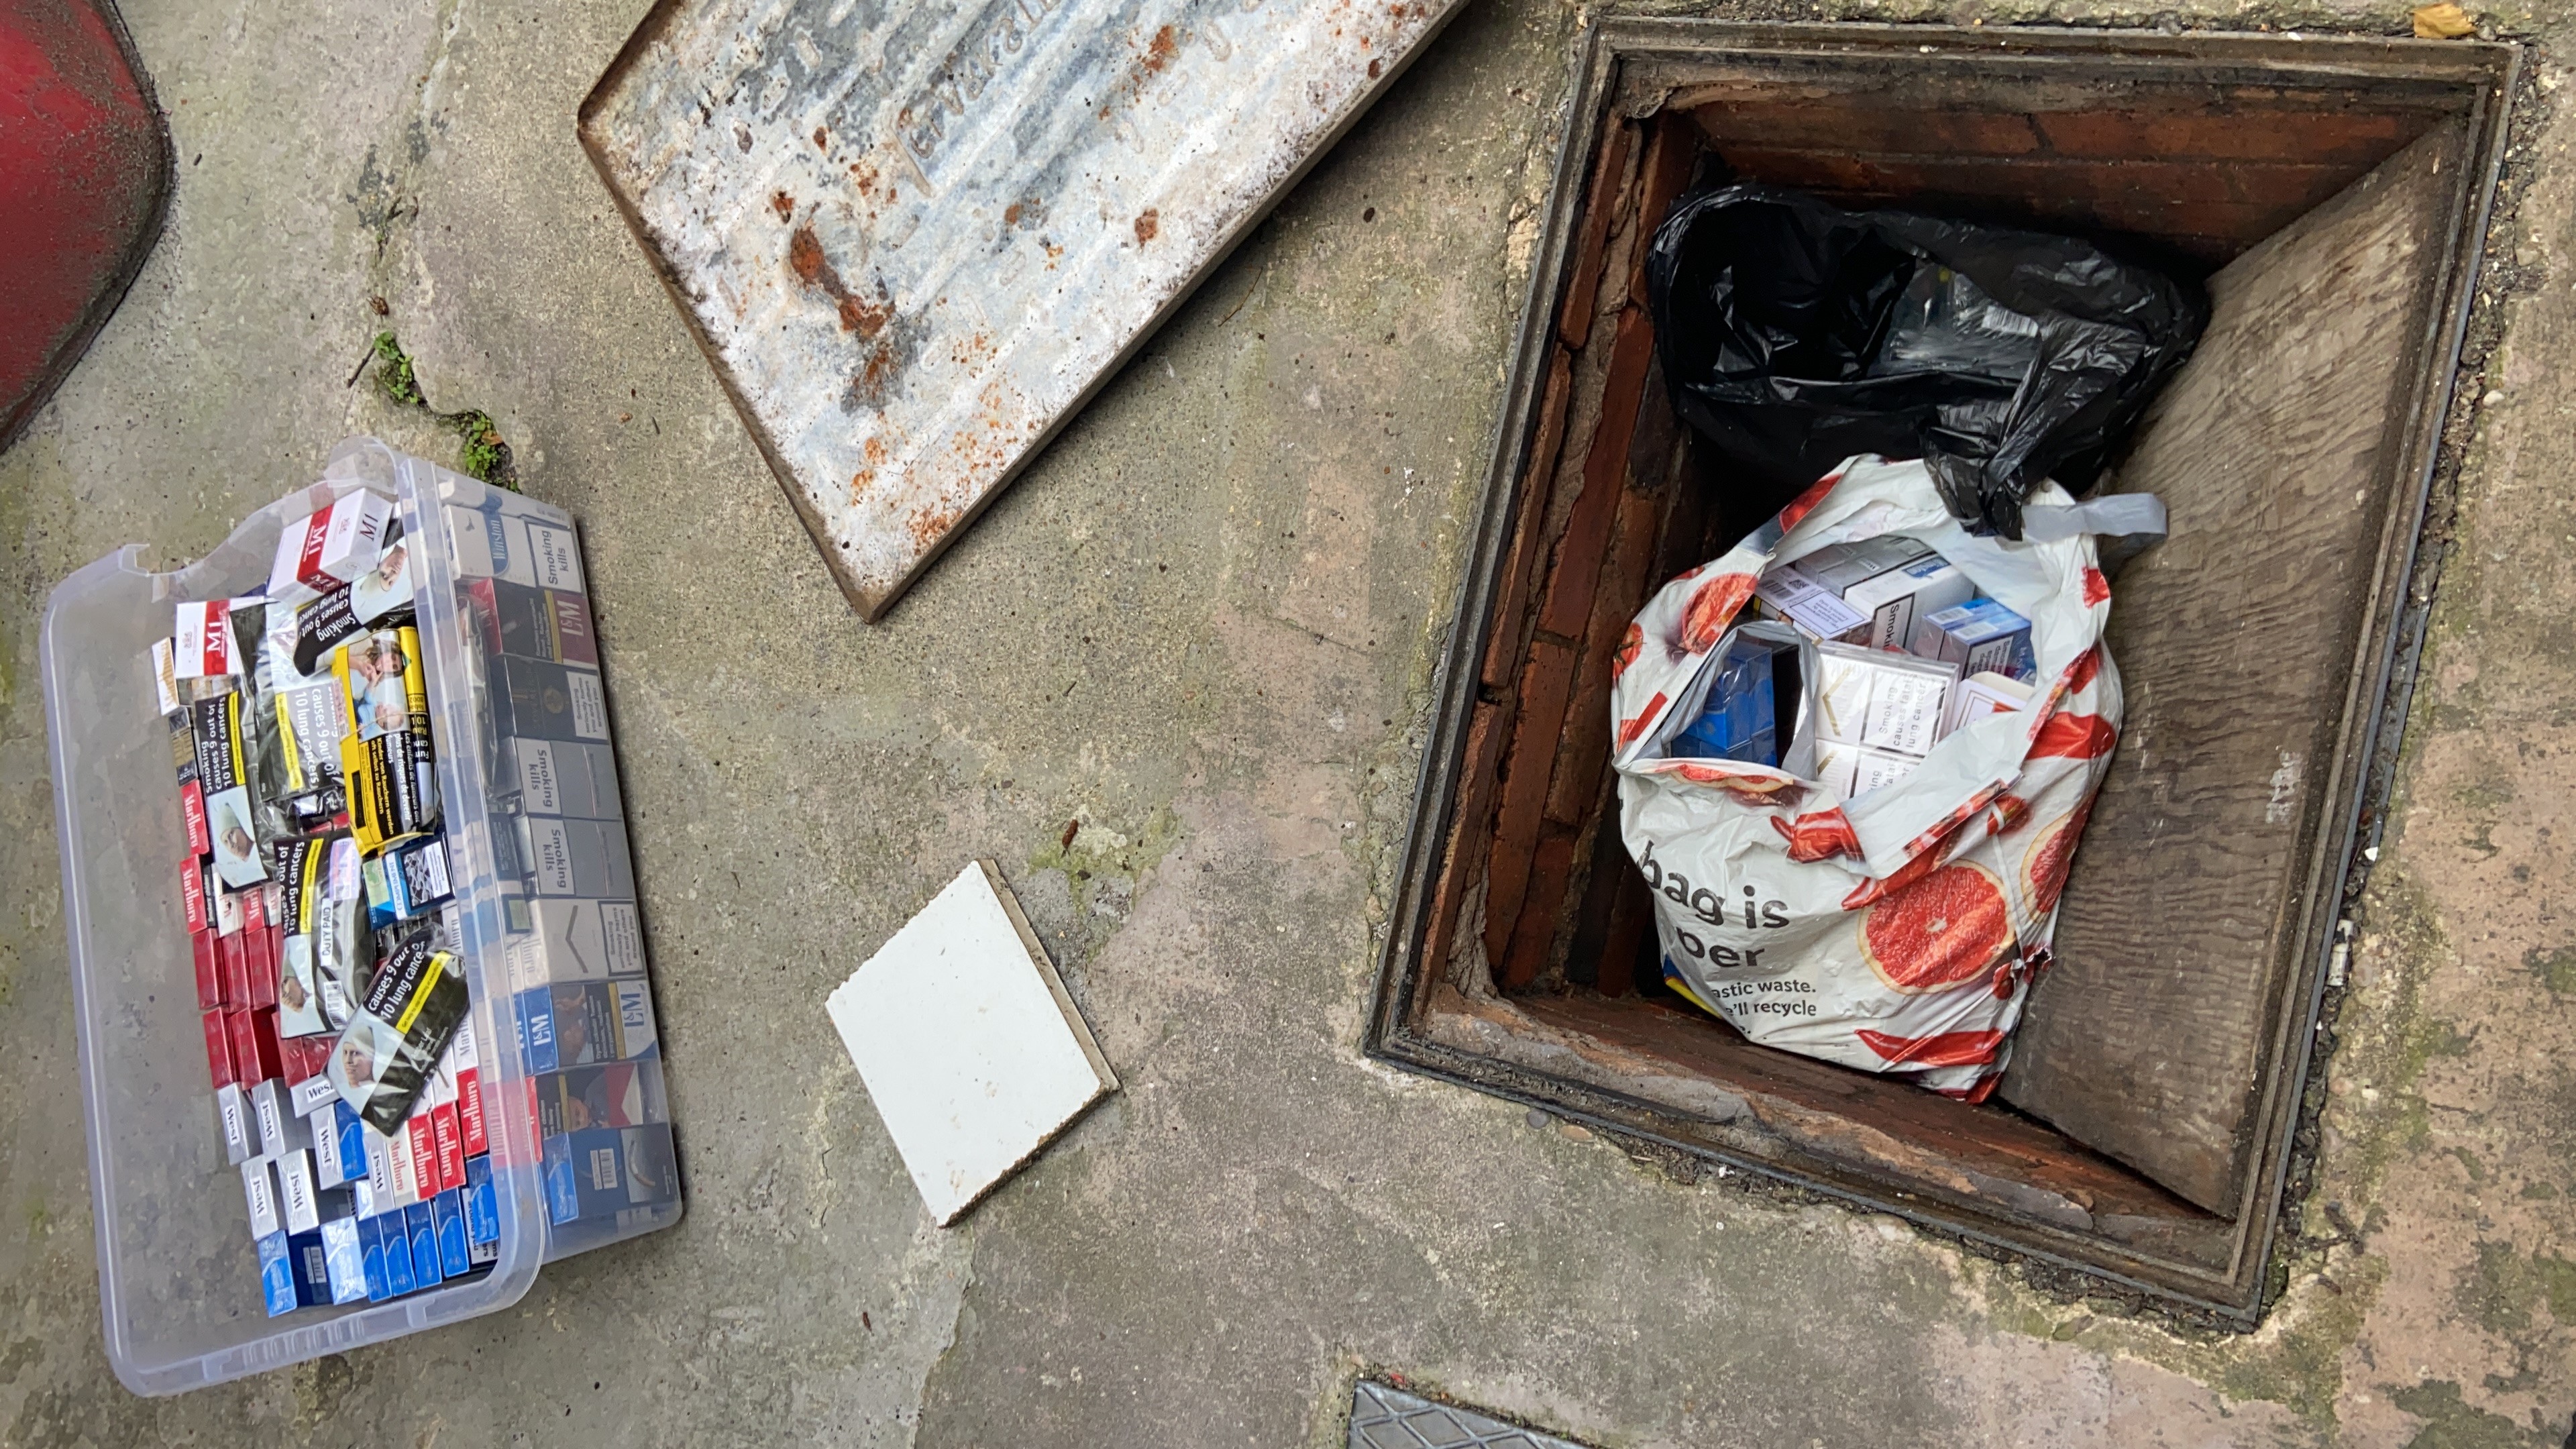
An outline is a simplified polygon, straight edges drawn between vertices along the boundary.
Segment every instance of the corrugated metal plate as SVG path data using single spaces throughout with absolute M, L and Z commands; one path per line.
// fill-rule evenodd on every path
M 1462 1 L 1004 0 L 956 5 L 888 0 L 661 0 L 581 109 L 582 140 L 663 272 L 843 588 L 874 620 L 1383 87 Z

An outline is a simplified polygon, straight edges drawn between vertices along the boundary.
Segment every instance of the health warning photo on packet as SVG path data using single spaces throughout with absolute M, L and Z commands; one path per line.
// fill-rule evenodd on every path
M 190 725 L 196 749 L 197 780 L 203 794 L 216 871 L 225 884 L 239 890 L 261 882 L 268 878 L 255 833 L 241 728 L 242 695 L 236 690 L 189 705 Z
M 434 948 L 429 931 L 411 933 L 379 965 L 350 1022 L 333 1049 L 330 1072 L 340 1098 L 378 1131 L 390 1135 L 404 1124 L 468 1011 L 468 991 L 451 954 Z

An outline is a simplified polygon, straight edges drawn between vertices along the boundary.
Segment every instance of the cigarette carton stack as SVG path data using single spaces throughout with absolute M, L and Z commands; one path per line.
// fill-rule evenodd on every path
M 359 487 L 310 490 L 311 511 L 285 527 L 265 589 L 246 597 L 181 604 L 152 661 L 188 853 L 177 869 L 218 1130 L 238 1183 L 269 1314 L 402 1297 L 489 1272 L 502 1234 L 491 1155 L 503 1146 L 494 1111 L 522 1112 L 541 1157 L 551 1223 L 617 1225 L 677 1204 L 678 1195 L 634 885 L 577 542 L 568 521 L 491 490 L 422 506 Z M 479 731 L 461 742 L 438 739 L 423 652 L 423 614 L 464 636 Z M 454 598 L 414 598 L 423 570 L 405 513 L 443 506 Z M 476 1001 L 464 968 L 467 901 L 480 901 L 478 939 L 499 942 L 508 1001 Z M 460 812 L 441 799 L 441 749 L 479 751 L 491 798 Z M 483 1043 L 495 1025 L 513 1034 L 522 1071 L 506 1101 L 486 1101 Z
M 1953 730 L 1993 714 L 2027 708 L 2037 673 L 2029 622 L 1993 598 L 1979 596 L 1972 580 L 1927 545 L 1903 536 L 1890 535 L 1821 549 L 1769 571 L 1756 588 L 1755 616 L 1794 627 L 1804 647 L 1790 651 L 1735 630 L 1721 646 L 1704 705 L 1667 747 L 1676 756 L 1722 757 L 1781 767 L 1794 739 L 1812 742 L 1814 777 L 1850 801 L 1904 778 Z
M 531 1084 L 526 1110 L 540 1146 L 546 1209 L 557 1228 L 589 1220 L 625 1221 L 676 1201 L 677 1186 L 641 925 L 590 612 L 571 533 L 502 512 L 495 492 L 477 510 L 451 505 L 446 512 L 470 627 L 486 660 L 493 790 L 490 846 L 497 868 L 511 1022 Z

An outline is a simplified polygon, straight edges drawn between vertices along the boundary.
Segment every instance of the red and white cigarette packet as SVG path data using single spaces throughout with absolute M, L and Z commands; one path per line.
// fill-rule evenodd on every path
M 207 931 L 200 929 L 191 932 L 190 941 L 196 989 L 200 1010 L 215 1011 L 228 1004 L 220 963 L 216 937 Z
M 206 932 L 211 925 L 204 863 L 193 856 L 178 869 L 186 929 L 193 933 Z
M 458 1105 L 452 1101 L 434 1106 L 430 1112 L 434 1139 L 437 1151 L 438 1191 L 463 1187 L 465 1179 L 465 1158 Z
M 236 1009 L 247 1009 L 250 1003 L 250 990 L 247 958 L 241 936 L 237 933 L 230 935 L 217 935 L 215 939 L 225 1002 Z
M 176 679 L 219 677 L 237 672 L 229 619 L 230 599 L 177 604 L 173 648 L 173 674 Z
M 293 603 L 311 599 L 353 580 L 377 563 L 386 526 L 392 515 L 392 501 L 362 488 L 342 495 L 327 507 L 287 525 L 281 535 L 267 592 L 271 601 Z
M 238 893 L 224 888 L 219 875 L 210 875 L 205 884 L 211 926 L 219 935 L 234 936 L 240 932 L 244 918 L 243 906 Z
M 203 1013 L 203 1027 L 211 1086 L 218 1091 L 236 1082 L 232 1058 L 229 1024 L 223 1011 L 215 1010 Z
M 180 784 L 180 803 L 184 830 L 192 856 L 201 857 L 211 853 L 212 847 L 202 789 L 198 781 L 190 778 Z
M 274 1024 L 274 1012 L 235 1008 L 226 1013 L 237 1081 L 252 1083 L 282 1076 L 283 1071 Z
M 479 1059 L 470 1015 L 459 1027 L 450 1049 L 449 1063 L 453 1067 L 462 1144 L 465 1156 L 480 1155 L 489 1151 L 490 1146 L 480 1090 Z
M 435 1136 L 429 1112 L 417 1111 L 405 1125 L 404 1133 L 412 1176 L 410 1184 L 412 1201 L 426 1201 L 439 1191 L 440 1177 Z

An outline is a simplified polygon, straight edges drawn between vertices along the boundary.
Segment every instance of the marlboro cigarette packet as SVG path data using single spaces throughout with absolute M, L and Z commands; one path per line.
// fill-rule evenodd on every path
M 271 1164 L 267 1158 L 254 1157 L 242 1163 L 239 1170 L 250 1224 L 250 1236 L 254 1241 L 280 1232 L 281 1226 Z
M 192 856 L 180 866 L 178 873 L 185 924 L 191 933 L 211 930 L 213 923 L 209 910 L 204 865 Z
M 218 1009 L 202 1013 L 203 1034 L 209 1069 L 210 1086 L 219 1091 L 233 1084 L 236 1079 L 231 1056 L 229 1026 L 222 1011 Z
M 193 777 L 181 782 L 179 793 L 183 831 L 192 857 L 202 857 L 212 853 L 213 846 L 203 793 L 199 782 Z
M 434 1109 L 423 1103 L 405 1126 L 411 1149 L 411 1161 L 414 1174 L 410 1195 L 412 1201 L 424 1201 L 439 1190 L 444 1177 L 434 1125 Z
M 390 1176 L 387 1185 L 377 1186 L 372 1175 L 370 1180 L 373 1197 L 380 1210 L 400 1208 L 416 1199 L 419 1179 L 414 1150 L 415 1140 L 407 1124 L 402 1124 L 386 1135 L 386 1162 Z
M 224 1085 L 215 1094 L 218 1125 L 228 1163 L 239 1164 L 251 1159 L 256 1153 L 255 1132 L 246 1095 L 237 1082 Z
M 363 489 L 340 495 L 326 507 L 286 526 L 280 537 L 266 593 L 270 599 L 288 603 L 300 602 L 354 580 L 377 564 L 388 526 L 393 520 L 393 500 Z
M 295 1288 L 293 1267 L 290 1262 L 288 1235 L 280 1230 L 255 1237 L 255 1248 L 259 1264 L 265 1310 L 268 1316 L 274 1317 L 293 1312 L 299 1305 Z
M 216 1010 L 226 1004 L 226 993 L 217 939 L 210 931 L 202 930 L 191 931 L 190 942 L 194 982 L 200 1008 L 209 1011 Z
M 470 1015 L 460 1026 L 449 1053 L 449 1068 L 455 1081 L 461 1141 L 464 1152 L 469 1157 L 489 1151 L 489 1143 L 482 1095 L 479 1051 Z

